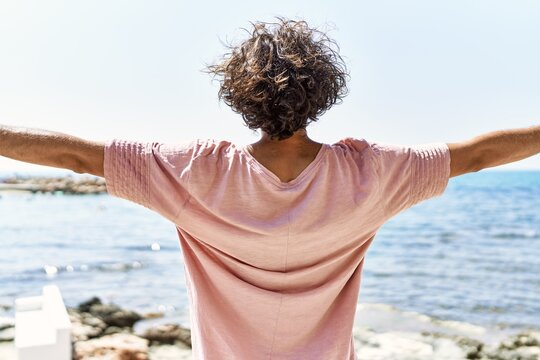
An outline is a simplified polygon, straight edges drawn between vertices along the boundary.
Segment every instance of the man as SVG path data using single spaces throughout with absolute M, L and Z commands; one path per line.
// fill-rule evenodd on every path
M 388 219 L 413 205 L 444 193 L 449 178 L 524 159 L 540 152 L 540 126 L 491 132 L 462 142 L 446 143 L 440 142 L 411 146 L 377 143 L 361 138 L 347 137 L 334 144 L 318 143 L 307 136 L 307 125 L 344 96 L 346 73 L 338 55 L 330 46 L 331 41 L 323 35 L 321 40 L 314 40 L 315 31 L 304 22 L 281 20 L 274 32 L 261 23 L 255 24 L 252 36 L 238 47 L 222 63 L 209 67 L 210 71 L 224 77 L 219 95 L 236 111 L 241 113 L 247 126 L 261 131 L 261 139 L 253 144 L 241 147 L 224 140 L 200 139 L 184 144 L 146 143 L 121 139 L 99 142 L 50 131 L 0 125 L 0 155 L 22 161 L 105 177 L 108 193 L 146 206 L 175 223 L 184 257 L 191 313 L 193 352 L 196 359 L 355 359 L 352 330 L 365 254 L 377 231 Z

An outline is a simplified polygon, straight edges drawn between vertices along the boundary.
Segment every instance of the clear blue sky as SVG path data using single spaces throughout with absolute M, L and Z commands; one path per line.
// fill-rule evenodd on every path
M 277 15 L 304 20 L 329 34 L 337 43 L 350 71 L 349 95 L 308 128 L 308 133 L 314 140 L 331 143 L 348 136 L 405 144 L 461 141 L 488 131 L 540 124 L 540 2 L 536 1 L 352 1 L 214 1 L 55 1 L 1 0 L 0 5 L 0 123 L 59 131 L 95 140 L 118 138 L 179 142 L 199 138 L 218 138 L 244 144 L 256 141 L 259 136 L 244 126 L 241 117 L 217 99 L 218 83 L 201 71 L 205 64 L 217 61 L 226 50 L 220 41 L 239 42 L 248 35 L 241 27 L 250 28 L 249 21 L 273 21 Z M 0 170 L 37 171 L 52 169 L 0 158 Z M 540 155 L 498 169 L 540 169 Z

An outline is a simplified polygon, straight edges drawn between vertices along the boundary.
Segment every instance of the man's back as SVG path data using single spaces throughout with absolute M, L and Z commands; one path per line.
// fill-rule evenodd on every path
M 202 140 L 180 145 L 146 144 L 114 140 L 107 144 L 105 154 L 105 175 L 109 193 L 137 202 L 162 214 L 176 225 L 184 257 L 191 313 L 194 356 L 201 358 L 244 359 L 262 358 L 279 359 L 355 359 L 352 338 L 352 330 L 365 254 L 378 229 L 389 217 L 413 204 L 443 192 L 448 181 L 450 160 L 448 147 L 443 143 L 408 148 L 371 143 L 363 139 L 346 138 L 332 145 L 323 144 L 313 161 L 293 180 L 285 183 L 255 159 L 246 149 L 226 141 Z

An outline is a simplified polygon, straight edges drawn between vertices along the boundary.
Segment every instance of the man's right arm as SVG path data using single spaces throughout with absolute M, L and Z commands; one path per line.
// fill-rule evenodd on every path
M 86 173 L 98 176 L 104 177 L 104 150 L 105 142 L 91 141 L 64 133 L 35 128 L 30 128 L 9 126 L 0 124 L 0 156 L 4 156 L 16 160 L 46 166 L 68 169 L 78 173 Z
M 522 128 L 495 131 L 484 134 L 463 142 L 453 143 L 447 143 L 450 151 L 450 177 L 462 175 L 466 173 L 479 171 L 486 168 L 502 165 L 518 161 L 540 153 L 540 125 Z

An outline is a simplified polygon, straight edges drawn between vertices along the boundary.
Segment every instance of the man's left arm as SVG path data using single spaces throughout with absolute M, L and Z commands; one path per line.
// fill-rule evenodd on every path
M 86 173 L 103 177 L 104 175 L 104 142 L 86 140 L 78 137 L 63 133 L 34 128 L 16 127 L 12 126 L 0 125 L 0 155 L 16 160 L 41 165 L 68 169 L 78 173 Z

